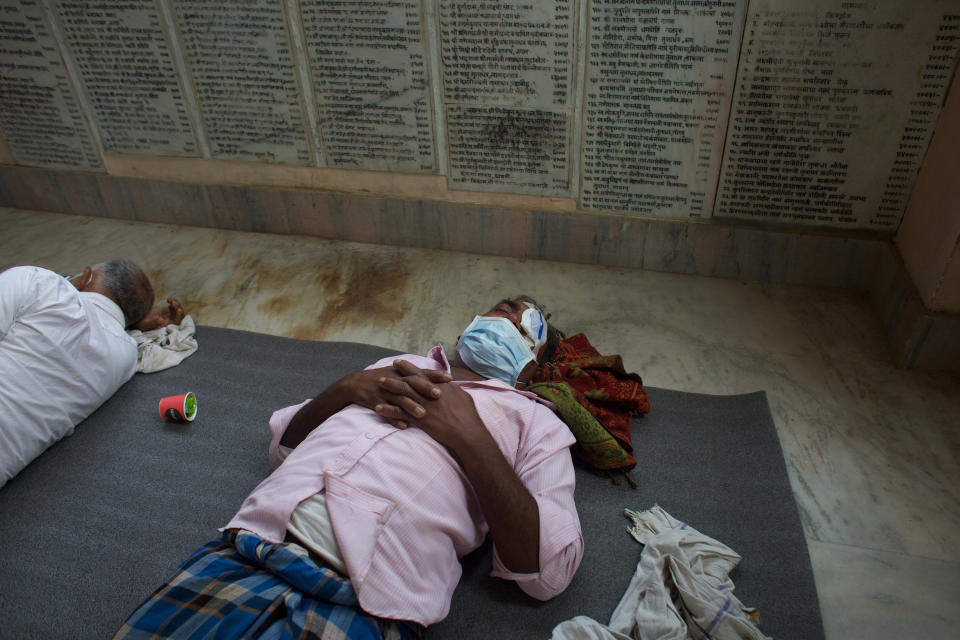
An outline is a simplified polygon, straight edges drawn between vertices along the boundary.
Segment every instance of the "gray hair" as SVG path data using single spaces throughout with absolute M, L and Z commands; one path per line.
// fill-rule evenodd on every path
M 146 316 L 153 304 L 154 298 L 154 290 L 148 278 L 138 265 L 129 260 L 110 260 L 91 266 L 93 270 L 100 272 L 103 284 L 112 294 L 113 299 L 121 309 L 124 315 L 126 326 L 134 325 Z
M 538 302 L 532 297 L 528 295 L 518 295 L 510 299 L 513 300 L 519 300 L 523 302 L 527 303 L 535 307 L 539 310 L 546 316 L 547 314 L 545 307 Z

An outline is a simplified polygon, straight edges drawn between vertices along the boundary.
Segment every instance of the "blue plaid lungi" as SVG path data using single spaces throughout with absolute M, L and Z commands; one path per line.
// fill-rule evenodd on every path
M 361 611 L 351 583 L 331 569 L 317 565 L 300 545 L 269 542 L 248 531 L 230 530 L 194 552 L 161 587 L 154 591 L 127 619 L 114 638 L 173 638 L 187 640 L 206 638 L 314 639 L 319 640 L 373 640 L 388 637 L 407 639 L 420 637 L 421 627 L 414 623 L 381 619 Z

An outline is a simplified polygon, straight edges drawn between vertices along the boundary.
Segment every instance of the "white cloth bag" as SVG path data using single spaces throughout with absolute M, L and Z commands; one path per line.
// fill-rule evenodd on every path
M 150 373 L 160 371 L 177 365 L 197 350 L 198 344 L 195 335 L 196 327 L 191 315 L 186 315 L 179 325 L 173 324 L 145 332 L 134 329 L 126 331 L 137 342 L 138 356 L 136 371 L 140 373 Z
M 745 608 L 733 594 L 734 586 L 728 575 L 741 559 L 731 548 L 675 519 L 658 505 L 642 513 L 626 509 L 625 513 L 634 523 L 628 530 L 637 541 L 645 545 L 637 569 L 607 627 L 583 615 L 561 623 L 554 630 L 550 640 L 679 640 L 709 638 L 713 640 L 766 640 L 751 617 L 752 610 Z

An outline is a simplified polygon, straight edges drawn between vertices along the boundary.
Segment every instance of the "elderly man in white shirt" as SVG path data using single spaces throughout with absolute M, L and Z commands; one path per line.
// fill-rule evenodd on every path
M 138 266 L 127 260 L 113 260 L 86 267 L 81 274 L 65 277 L 46 269 L 30 266 L 14 267 L 0 273 L 0 488 L 54 442 L 72 433 L 75 426 L 117 391 L 134 373 L 137 360 L 137 343 L 125 332 L 126 327 L 154 328 L 183 318 L 179 304 L 152 308 L 154 293 L 148 278 Z

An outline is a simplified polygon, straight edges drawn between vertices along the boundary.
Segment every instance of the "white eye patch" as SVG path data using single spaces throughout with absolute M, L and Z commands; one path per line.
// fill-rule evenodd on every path
M 538 353 L 541 347 L 545 344 L 547 337 L 547 324 L 540 310 L 527 304 L 527 309 L 522 313 L 521 320 L 521 326 L 527 338 L 533 345 L 534 352 Z

